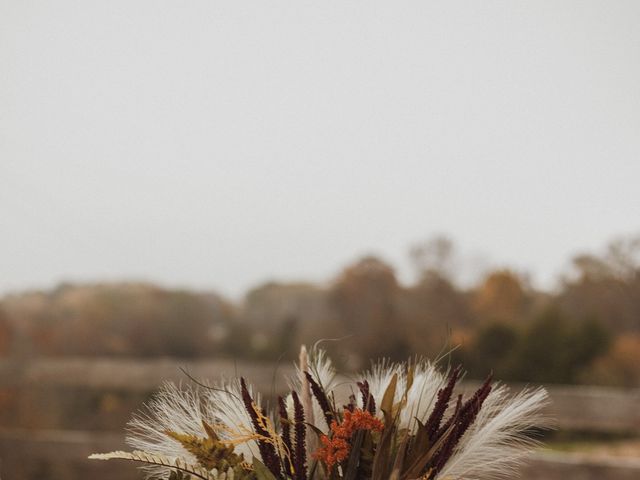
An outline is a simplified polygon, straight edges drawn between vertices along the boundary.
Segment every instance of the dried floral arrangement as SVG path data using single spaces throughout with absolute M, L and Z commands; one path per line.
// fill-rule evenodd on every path
M 547 401 L 545 389 L 526 390 L 512 396 L 506 386 L 493 383 L 490 375 L 473 394 L 465 398 L 456 391 L 463 372 L 459 367 L 442 372 L 426 359 L 399 364 L 381 361 L 352 383 L 339 380 L 330 360 L 322 349 L 313 348 L 308 355 L 303 346 L 296 375 L 289 381 L 291 392 L 286 398 L 280 397 L 273 411 L 264 410 L 258 393 L 241 378 L 214 386 L 198 385 L 187 389 L 166 383 L 158 395 L 130 421 L 127 442 L 134 451 L 90 455 L 94 459 L 124 459 L 143 463 L 148 478 L 224 480 L 383 480 L 486 479 L 512 477 L 522 460 L 538 442 L 529 434 L 533 428 L 545 428 L 547 420 L 541 412 Z M 346 392 L 346 400 L 340 400 L 340 392 Z

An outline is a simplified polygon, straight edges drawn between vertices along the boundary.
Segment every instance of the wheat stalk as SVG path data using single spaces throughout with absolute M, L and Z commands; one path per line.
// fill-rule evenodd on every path
M 104 460 L 117 459 L 122 459 L 171 468 L 184 472 L 204 480 L 233 480 L 233 474 L 218 473 L 215 469 L 210 472 L 203 468 L 198 466 L 189 464 L 179 458 L 172 460 L 165 456 L 137 450 L 132 452 L 119 451 L 115 451 L 107 453 L 93 454 L 88 457 L 90 459 Z

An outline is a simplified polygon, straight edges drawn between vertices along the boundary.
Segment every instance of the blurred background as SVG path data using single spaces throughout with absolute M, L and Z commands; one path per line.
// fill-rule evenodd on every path
M 180 368 L 201 379 L 241 373 L 268 391 L 273 378 L 290 370 L 300 344 L 323 340 L 344 374 L 367 367 L 374 358 L 401 360 L 416 355 L 464 365 L 469 383 L 490 373 L 514 386 L 545 384 L 549 389 L 557 425 L 523 474 L 524 479 L 631 479 L 640 476 L 640 34 L 640 4 L 631 1 L 501 2 L 245 2 L 97 1 L 0 1 L 0 477 L 11 479 L 141 478 L 131 466 L 85 461 L 89 453 L 121 448 L 127 420 L 164 380 L 190 382 Z

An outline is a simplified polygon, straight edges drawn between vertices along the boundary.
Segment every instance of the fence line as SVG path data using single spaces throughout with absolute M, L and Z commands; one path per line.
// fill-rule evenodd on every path
M 81 388 L 100 391 L 114 390 L 136 392 L 150 392 L 158 388 L 164 381 L 189 382 L 180 367 L 196 378 L 214 381 L 223 376 L 229 378 L 242 374 L 264 392 L 281 392 L 287 389 L 285 376 L 294 374 L 291 365 L 278 365 L 266 363 L 234 362 L 229 360 L 189 361 L 168 358 L 149 360 L 83 359 L 39 359 L 20 363 L 0 362 L 0 388 L 36 388 L 40 389 L 55 388 Z M 547 385 L 551 402 L 546 413 L 555 419 L 558 428 L 570 430 L 587 430 L 640 433 L 640 389 L 625 389 L 585 386 Z M 512 385 L 513 392 L 521 389 L 522 385 Z M 468 383 L 470 389 L 474 383 Z

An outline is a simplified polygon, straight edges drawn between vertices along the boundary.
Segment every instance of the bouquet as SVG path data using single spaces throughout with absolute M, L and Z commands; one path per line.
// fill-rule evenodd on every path
M 289 381 L 291 392 L 285 397 L 278 397 L 276 408 L 268 410 L 263 407 L 260 395 L 241 378 L 211 386 L 200 384 L 186 389 L 167 383 L 156 397 L 130 421 L 127 442 L 133 450 L 90 455 L 94 459 L 122 459 L 143 463 L 148 478 L 223 480 L 386 480 L 483 479 L 511 477 L 523 458 L 537 443 L 531 433 L 547 423 L 542 411 L 547 402 L 547 394 L 543 388 L 526 390 L 511 396 L 507 387 L 494 383 L 490 375 L 475 392 L 465 397 L 457 391 L 463 373 L 460 367 L 450 368 L 443 372 L 428 360 L 414 360 L 400 365 L 383 360 L 351 382 L 337 376 L 330 360 L 323 350 L 314 347 L 308 354 L 303 346 L 295 375 Z

